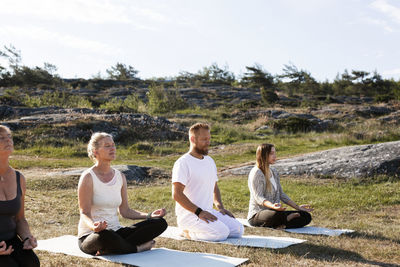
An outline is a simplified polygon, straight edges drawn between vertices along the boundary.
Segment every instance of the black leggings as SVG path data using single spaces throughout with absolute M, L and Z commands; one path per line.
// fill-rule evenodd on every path
M 276 228 L 283 225 L 287 228 L 299 228 L 303 227 L 311 222 L 311 217 L 310 213 L 303 211 L 278 211 L 269 209 L 265 209 L 255 214 L 249 221 L 250 225 L 255 226 L 267 227 Z M 287 216 L 293 213 L 298 213 L 301 215 L 287 222 Z
M 40 263 L 38 258 L 36 254 L 31 250 L 24 250 L 23 248 L 23 244 L 20 239 L 16 236 L 10 240 L 6 241 L 5 241 L 7 248 L 11 245 L 14 250 L 10 255 L 1 255 L 0 258 L 0 266 L 15 267 L 39 267 Z
M 117 231 L 109 230 L 104 230 L 100 232 L 82 236 L 78 241 L 79 248 L 84 252 L 88 254 L 95 255 L 99 250 L 101 254 L 118 254 L 137 253 L 137 246 L 152 240 L 163 232 L 164 232 L 168 225 L 166 221 L 162 218 L 153 218 L 135 224 L 131 226 L 121 228 Z

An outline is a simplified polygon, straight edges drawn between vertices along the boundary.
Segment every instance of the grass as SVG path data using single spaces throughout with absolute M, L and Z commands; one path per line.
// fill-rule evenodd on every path
M 157 238 L 157 246 L 187 251 L 213 253 L 231 256 L 249 258 L 249 262 L 242 266 L 366 266 L 370 265 L 385 266 L 398 266 L 400 262 L 400 184 L 398 177 L 378 177 L 365 180 L 347 180 L 286 177 L 282 179 L 283 190 L 299 204 L 310 203 L 315 208 L 312 224 L 324 227 L 337 228 L 347 228 L 357 230 L 354 234 L 336 237 L 298 235 L 270 229 L 246 228 L 246 234 L 281 236 L 286 236 L 307 239 L 305 243 L 278 250 L 250 248 Z M 86 155 L 86 144 L 78 140 L 60 140 L 46 137 L 46 132 L 58 130 L 52 126 L 43 126 L 35 130 L 20 131 L 14 135 L 16 150 L 10 161 L 12 166 L 21 170 L 27 178 L 26 214 L 32 230 L 39 240 L 67 234 L 76 235 L 79 216 L 76 192 L 78 178 L 73 176 L 65 177 L 49 177 L 48 173 L 72 168 L 87 167 L 93 165 Z M 383 124 L 374 119 L 351 121 L 344 120 L 340 128 L 335 131 L 320 133 L 313 132 L 303 133 L 276 133 L 270 129 L 259 131 L 255 130 L 266 123 L 264 117 L 235 124 L 227 114 L 236 111 L 232 109 L 221 108 L 213 110 L 195 108 L 179 111 L 180 114 L 196 114 L 202 117 L 175 117 L 171 114 L 170 119 L 187 127 L 198 120 L 213 124 L 212 141 L 210 152 L 220 170 L 232 166 L 247 164 L 255 161 L 255 148 L 261 143 L 275 143 L 279 158 L 283 158 L 337 147 L 400 140 L 400 129 L 397 125 Z M 162 168 L 169 174 L 177 158 L 188 150 L 188 141 L 167 141 L 163 142 L 142 141 L 123 145 L 117 143 L 118 155 L 115 165 L 128 164 Z M 130 204 L 134 209 L 149 211 L 164 206 L 168 212 L 166 219 L 170 225 L 177 225 L 169 180 L 160 182 L 130 186 L 128 191 Z M 226 176 L 220 178 L 219 184 L 225 206 L 239 217 L 247 217 L 249 193 L 247 187 L 247 176 Z M 117 264 L 37 251 L 43 266 L 122 266 Z M 124 225 L 130 224 L 127 220 L 122 219 Z M 355 123 L 350 125 L 344 125 L 348 122 Z
M 307 239 L 305 243 L 277 250 L 241 247 L 157 238 L 157 247 L 164 247 L 186 251 L 214 253 L 231 256 L 249 258 L 249 262 L 242 266 L 328 266 L 347 266 L 351 265 L 364 266 L 370 265 L 393 266 L 400 262 L 400 192 L 400 182 L 362 183 L 347 182 L 329 179 L 320 181 L 312 178 L 296 179 L 288 177 L 282 179 L 282 185 L 286 193 L 299 203 L 310 203 L 315 207 L 312 224 L 324 227 L 355 229 L 355 234 L 336 237 L 298 235 L 275 230 L 261 228 L 245 228 L 246 234 L 285 236 Z M 39 240 L 65 234 L 76 235 L 79 216 L 76 195 L 77 179 L 58 178 L 56 182 L 50 183 L 42 180 L 28 179 L 28 186 L 26 213 L 32 230 Z M 130 205 L 135 209 L 149 211 L 164 206 L 168 211 L 166 218 L 170 225 L 176 225 L 176 219 L 174 215 L 174 203 L 171 197 L 171 185 L 156 185 L 148 184 L 141 186 L 130 186 L 128 192 Z M 219 183 L 225 205 L 239 217 L 245 217 L 247 213 L 248 193 L 246 176 L 222 178 Z M 43 266 L 121 266 L 119 265 L 95 260 L 83 259 L 37 251 Z M 130 224 L 127 220 L 120 220 L 124 225 Z
M 314 132 L 290 134 L 274 134 L 270 132 L 261 137 L 244 131 L 251 131 L 245 127 L 236 127 L 232 125 L 218 126 L 212 138 L 211 150 L 218 167 L 222 168 L 247 162 L 253 161 L 257 145 L 261 143 L 274 143 L 280 158 L 344 146 L 376 143 L 400 140 L 400 127 L 372 125 L 368 125 L 368 132 L 362 134 L 361 129 L 350 129 L 344 132 L 336 132 L 318 133 Z M 64 168 L 80 166 L 90 166 L 91 162 L 87 157 L 86 150 L 86 144 L 78 142 L 73 143 L 69 142 L 63 146 L 45 145 L 41 143 L 27 147 L 22 147 L 17 144 L 12 163 L 17 168 L 28 168 L 34 166 L 45 168 Z M 142 142 L 131 145 L 118 145 L 118 158 L 115 164 L 133 164 L 143 166 L 158 167 L 170 170 L 177 158 L 188 150 L 188 142 L 184 141 L 152 142 Z

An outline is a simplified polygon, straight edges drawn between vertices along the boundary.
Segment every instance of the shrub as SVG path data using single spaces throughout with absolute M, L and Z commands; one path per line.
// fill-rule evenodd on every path
M 254 135 L 250 133 L 246 129 L 242 127 L 238 127 L 237 125 L 224 124 L 220 123 L 216 123 L 212 125 L 211 130 L 212 139 L 210 140 L 220 144 L 227 144 L 235 142 L 240 141 L 246 140 L 255 138 L 254 137 Z
M 294 117 L 291 117 L 287 118 L 276 120 L 270 122 L 271 126 L 274 130 L 281 131 L 285 131 L 291 133 L 304 132 L 308 132 L 312 130 L 315 123 L 307 119 L 303 118 Z
M 278 95 L 275 92 L 272 88 L 261 87 L 260 89 L 262 100 L 266 105 L 271 105 L 277 102 L 279 99 Z
M 154 151 L 154 146 L 148 143 L 137 143 L 129 147 L 129 151 L 132 153 L 139 154 L 152 154 Z
M 91 102 L 86 98 L 81 96 L 75 95 L 69 95 L 63 92 L 62 93 L 56 92 L 47 92 L 40 96 L 33 96 L 25 95 L 22 101 L 25 106 L 32 107 L 56 106 L 67 108 L 92 108 Z
M 141 101 L 139 99 L 136 94 L 132 94 L 128 96 L 124 100 L 117 98 L 112 98 L 111 100 L 104 103 L 100 105 L 100 109 L 105 109 L 112 112 L 129 112 L 134 113 L 138 112 L 139 105 Z
M 389 94 L 386 94 L 382 95 L 377 95 L 374 97 L 374 101 L 380 103 L 380 102 L 384 102 L 386 103 L 396 98 L 394 97 L 396 96 Z
M 121 99 L 116 98 L 112 98 L 111 100 L 106 102 L 103 104 L 101 104 L 99 108 L 101 109 L 105 109 L 112 112 L 122 112 L 123 110 L 123 100 Z
M 151 85 L 147 94 L 148 102 L 147 106 L 149 111 L 154 114 L 161 113 L 166 113 L 168 112 L 186 108 L 188 106 L 186 102 L 182 99 L 179 93 L 176 88 L 170 88 L 167 92 L 163 86 L 159 86 Z
M 113 66 L 109 69 L 106 70 L 107 73 L 109 78 L 111 79 L 118 80 L 128 80 L 137 79 L 137 75 L 139 71 L 138 71 L 133 67 L 129 65 L 127 66 L 124 64 L 117 62 L 115 66 Z
M 137 95 L 135 94 L 130 94 L 132 95 L 128 95 L 126 99 L 124 101 L 124 107 L 130 110 L 132 111 L 130 112 L 137 112 L 138 110 L 139 105 L 140 101 Z

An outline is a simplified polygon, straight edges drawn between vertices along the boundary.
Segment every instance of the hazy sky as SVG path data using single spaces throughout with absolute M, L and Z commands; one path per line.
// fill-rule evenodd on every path
M 305 69 L 320 81 L 327 79 L 332 80 L 346 69 L 372 71 L 376 70 L 386 78 L 400 79 L 400 0 L 207 0 L 142 0 L 0 0 L 0 47 L 11 44 L 21 51 L 23 64 L 30 66 L 42 66 L 46 62 L 56 65 L 60 76 L 67 78 L 79 77 L 88 78 L 100 72 L 105 76 L 105 70 L 119 62 L 132 66 L 138 70 L 141 78 L 176 76 L 181 71 L 195 72 L 215 62 L 221 67 L 227 65 L 237 76 L 245 71 L 245 67 L 259 63 L 272 74 L 281 74 L 284 64 L 292 63 L 300 69 Z

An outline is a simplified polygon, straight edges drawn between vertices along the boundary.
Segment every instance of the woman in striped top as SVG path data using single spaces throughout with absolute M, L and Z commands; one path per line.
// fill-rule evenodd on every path
M 313 209 L 308 205 L 298 205 L 285 194 L 282 189 L 278 172 L 273 168 L 269 167 L 276 162 L 276 153 L 274 145 L 270 144 L 263 144 L 258 146 L 256 153 L 256 164 L 249 174 L 248 181 L 248 185 L 250 192 L 249 210 L 247 218 L 251 226 L 258 226 L 275 228 L 279 229 L 286 228 L 300 228 L 310 223 L 311 219 L 310 213 Z M 286 211 L 286 207 L 282 206 L 281 201 L 295 209 L 295 211 Z

